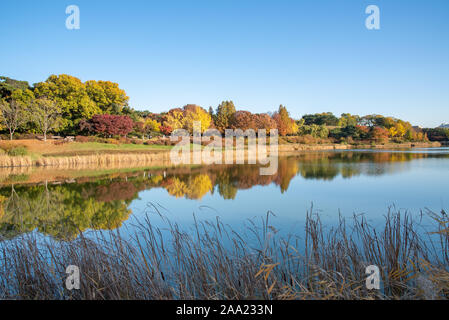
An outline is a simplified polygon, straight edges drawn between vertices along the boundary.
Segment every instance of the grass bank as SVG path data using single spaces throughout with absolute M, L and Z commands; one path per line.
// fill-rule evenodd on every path
M 195 222 L 193 232 L 185 232 L 177 225 L 166 221 L 171 240 L 163 239 L 163 230 L 152 225 L 149 217 L 142 221 L 131 240 L 125 240 L 119 232 L 83 234 L 73 242 L 39 241 L 34 234 L 21 236 L 11 241 L 0 242 L 0 299 L 7 299 L 248 299 L 449 299 L 449 222 L 446 216 L 429 212 L 434 221 L 433 229 L 436 240 L 431 243 L 421 237 L 419 225 L 408 214 L 398 212 L 386 214 L 383 226 L 373 229 L 362 216 L 356 216 L 351 220 L 340 219 L 339 225 L 327 229 L 316 214 L 307 214 L 304 227 L 305 237 L 279 237 L 270 222 L 269 214 L 258 223 L 250 222 L 247 232 L 239 234 L 218 220 L 214 222 Z M 66 268 L 69 264 L 80 267 L 80 290 L 65 290 Z M 365 268 L 370 265 L 378 265 L 381 277 L 380 290 L 367 290 Z

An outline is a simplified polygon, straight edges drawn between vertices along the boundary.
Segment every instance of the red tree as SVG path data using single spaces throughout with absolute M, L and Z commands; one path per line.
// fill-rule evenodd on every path
M 162 125 L 160 128 L 160 132 L 165 135 L 169 135 L 171 134 L 173 130 L 170 126 L 166 126 Z
M 134 124 L 133 120 L 129 116 L 124 116 L 104 114 L 105 115 L 94 115 L 91 121 L 94 132 L 106 136 L 112 136 L 114 135 L 125 136 L 133 130 Z
M 231 121 L 231 128 L 234 129 L 240 129 L 245 131 L 246 130 L 251 129 L 256 130 L 256 123 L 255 118 L 253 114 L 247 111 L 237 111 L 232 117 L 230 123 Z
M 277 124 L 276 121 L 267 114 L 265 113 L 261 113 L 263 114 L 256 114 L 254 115 L 257 129 L 265 129 L 269 134 L 270 130 L 271 129 L 275 129 L 277 128 Z
M 373 141 L 378 142 L 384 143 L 388 141 L 389 133 L 390 132 L 386 129 L 381 127 L 374 127 L 371 129 L 370 136 L 370 137 Z

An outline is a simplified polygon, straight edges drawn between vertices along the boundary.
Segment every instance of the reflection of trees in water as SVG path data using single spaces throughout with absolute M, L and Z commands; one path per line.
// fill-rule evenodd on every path
M 4 237 L 10 238 L 22 233 L 30 232 L 36 229 L 41 233 L 53 236 L 58 239 L 72 239 L 82 231 L 89 229 L 113 229 L 119 227 L 128 217 L 130 213 L 128 206 L 129 201 L 109 199 L 102 199 L 103 194 L 100 190 L 99 199 L 94 196 L 98 186 L 70 184 L 72 185 L 19 187 L 11 187 L 11 189 L 1 189 L 1 196 L 2 214 L 0 218 L 0 234 Z
M 258 165 L 227 165 L 203 167 L 184 167 L 128 173 L 114 173 L 102 178 L 79 178 L 75 184 L 18 186 L 0 189 L 0 235 L 8 238 L 24 232 L 29 232 L 36 229 L 43 234 L 47 234 L 59 239 L 72 239 L 85 229 L 113 229 L 118 227 L 129 217 L 130 211 L 128 207 L 131 201 L 137 198 L 140 191 L 155 188 L 163 188 L 173 197 L 184 197 L 188 199 L 202 199 L 206 194 L 216 192 L 225 199 L 235 199 L 238 190 L 248 189 L 258 185 L 264 186 L 271 184 L 279 186 L 281 192 L 285 192 L 295 176 L 299 175 L 305 179 L 331 180 L 339 176 L 349 178 L 360 175 L 383 175 L 407 169 L 407 163 L 414 159 L 443 156 L 438 154 L 396 153 L 381 152 L 377 153 L 347 152 L 338 153 L 328 152 L 324 153 L 306 153 L 296 156 L 279 158 L 277 173 L 271 176 L 261 176 Z

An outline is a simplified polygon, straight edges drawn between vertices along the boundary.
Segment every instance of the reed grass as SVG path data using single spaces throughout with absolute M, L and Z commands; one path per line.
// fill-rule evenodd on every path
M 13 157 L 4 155 L 0 157 L 0 167 L 47 167 L 70 168 L 75 168 L 81 166 L 98 166 L 105 167 L 113 165 L 126 165 L 145 164 L 164 161 L 169 162 L 170 160 L 169 153 L 119 153 L 117 154 L 95 154 L 89 155 L 67 156 L 41 157 L 34 159 L 27 156 L 19 156 Z
M 223 224 L 220 220 L 200 222 L 196 221 L 191 231 L 186 231 L 164 218 L 167 228 L 156 228 L 148 215 L 135 226 L 135 231 L 131 238 L 123 237 L 119 231 L 85 233 L 72 242 L 58 242 L 50 239 L 42 240 L 33 233 L 0 243 L 0 299 L 226 299 L 445 299 L 449 298 L 448 221 L 445 215 L 428 212 L 434 222 L 433 235 L 421 236 L 420 225 L 408 213 L 394 212 L 386 215 L 383 226 L 374 229 L 363 216 L 355 216 L 351 219 L 340 218 L 339 223 L 331 228 L 326 228 L 318 215 L 309 212 L 306 218 L 303 236 L 280 236 L 270 221 L 271 213 L 259 221 L 250 221 L 245 230 L 240 233 Z M 368 290 L 365 285 L 366 278 L 365 267 L 373 264 L 381 268 L 381 290 Z M 69 264 L 80 267 L 81 290 L 65 290 L 66 268 Z

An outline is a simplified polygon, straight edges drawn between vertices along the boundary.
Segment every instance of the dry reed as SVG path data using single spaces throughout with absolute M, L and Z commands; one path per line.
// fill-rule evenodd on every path
M 445 299 L 449 298 L 448 219 L 433 213 L 436 225 L 433 243 L 418 233 L 419 225 L 406 213 L 397 212 L 386 215 L 383 228 L 372 228 L 363 217 L 355 216 L 351 223 L 341 217 L 337 226 L 326 230 L 318 215 L 307 213 L 304 237 L 279 235 L 275 228 L 270 225 L 269 214 L 259 224 L 251 220 L 244 233 L 238 233 L 218 220 L 211 222 L 195 222 L 193 232 L 182 231 L 179 226 L 163 218 L 169 228 L 157 228 L 153 226 L 148 215 L 137 226 L 131 239 L 127 239 L 118 231 L 85 233 L 74 241 L 66 242 L 40 239 L 33 233 L 0 243 L 0 298 L 5 299 L 249 299 Z M 65 290 L 66 268 L 69 264 L 79 266 L 81 273 L 81 290 Z M 373 263 L 381 269 L 381 290 L 367 290 L 365 268 Z

